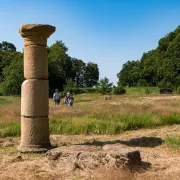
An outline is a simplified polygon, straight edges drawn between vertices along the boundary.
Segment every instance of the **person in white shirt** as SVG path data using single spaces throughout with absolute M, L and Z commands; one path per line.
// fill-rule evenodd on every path
M 68 92 L 66 96 L 65 95 L 64 103 L 68 106 L 72 106 L 73 105 L 74 99 L 72 95 Z

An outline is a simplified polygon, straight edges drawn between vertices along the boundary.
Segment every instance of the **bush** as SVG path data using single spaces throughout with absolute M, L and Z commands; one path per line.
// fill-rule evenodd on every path
M 145 91 L 146 94 L 150 94 L 151 93 L 149 88 L 146 88 Z
M 98 89 L 96 88 L 70 88 L 68 89 L 63 89 L 65 90 L 61 93 L 61 97 L 63 97 L 68 93 L 66 92 L 70 92 L 72 94 L 76 94 L 91 93 L 98 93 Z
M 127 87 L 126 89 L 126 93 L 129 94 L 159 94 L 159 88 L 157 87 Z
M 98 93 L 98 89 L 96 88 L 81 88 L 84 92 L 85 93 Z
M 180 94 L 180 86 L 178 86 L 177 91 L 178 94 Z
M 113 83 L 108 81 L 110 80 L 106 77 L 105 78 L 100 80 L 97 86 L 99 93 L 103 94 L 107 94 L 111 93 L 113 84 Z
M 113 88 L 113 94 L 118 95 L 127 93 L 126 92 L 126 90 L 122 87 L 118 86 L 118 87 Z
M 163 80 L 158 83 L 158 87 L 161 89 L 164 88 L 168 88 L 173 89 L 174 87 L 172 83 L 171 82 L 167 82 L 164 80 Z

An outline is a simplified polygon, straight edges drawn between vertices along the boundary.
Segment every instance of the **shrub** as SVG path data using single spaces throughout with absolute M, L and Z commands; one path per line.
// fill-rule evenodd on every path
M 129 94 L 159 94 L 159 88 L 157 87 L 127 87 L 126 89 L 126 93 Z
M 61 97 L 63 97 L 68 93 L 66 92 L 70 92 L 72 94 L 76 94 L 91 93 L 98 93 L 98 89 L 96 88 L 70 88 L 68 89 L 63 89 L 65 90 L 61 93 Z
M 177 91 L 178 94 L 180 94 L 180 86 L 178 86 Z
M 126 90 L 122 87 L 118 86 L 118 87 L 113 88 L 113 94 L 118 95 L 127 93 L 126 92 Z
M 150 94 L 150 89 L 148 88 L 145 89 L 145 94 Z
M 163 80 L 158 83 L 158 87 L 161 89 L 162 88 L 168 88 L 173 89 L 174 88 L 172 83 L 171 82 L 167 82 L 164 80 Z

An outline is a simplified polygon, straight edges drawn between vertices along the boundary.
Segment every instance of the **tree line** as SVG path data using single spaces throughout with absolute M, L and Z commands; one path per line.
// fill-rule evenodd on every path
M 97 85 L 99 78 L 99 69 L 97 64 L 90 62 L 86 63 L 80 59 L 70 57 L 67 53 L 68 49 L 65 44 L 61 41 L 56 41 L 51 47 L 47 47 L 48 53 L 48 57 L 49 79 L 49 85 L 50 95 L 57 87 L 61 92 L 65 88 L 68 82 L 72 82 L 74 87 L 92 87 Z M 24 80 L 23 63 L 23 53 L 16 51 L 16 47 L 11 43 L 4 41 L 0 44 L 0 95 L 20 95 L 21 89 L 21 85 Z
M 127 87 L 148 86 L 157 86 L 161 88 L 165 87 L 168 88 L 176 88 L 180 86 L 180 26 L 177 28 L 172 32 L 171 32 L 164 37 L 159 40 L 158 47 L 148 52 L 143 54 L 142 59 L 138 60 L 127 61 L 127 63 L 123 64 L 122 70 L 117 74 L 118 80 L 118 85 L 121 86 Z

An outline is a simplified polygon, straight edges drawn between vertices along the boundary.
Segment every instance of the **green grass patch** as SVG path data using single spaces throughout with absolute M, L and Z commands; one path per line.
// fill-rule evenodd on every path
M 12 101 L 2 98 L 0 98 L 0 104 L 10 104 L 11 102 Z
M 167 136 L 165 139 L 165 144 L 170 147 L 177 149 L 180 149 L 180 135 L 178 136 L 179 135 L 175 136 L 176 135 L 172 136 Z
M 175 112 L 173 113 L 169 116 L 167 116 L 161 117 L 161 120 L 160 125 L 167 125 L 180 124 L 180 114 Z
M 84 117 L 85 120 L 79 121 L 76 118 L 78 117 L 66 117 L 68 118 L 63 117 L 58 119 L 50 120 L 50 133 L 53 134 L 86 134 L 84 135 L 93 134 L 100 134 L 98 135 L 106 134 L 110 134 L 112 135 L 121 133 L 128 130 L 136 130 L 144 128 L 151 128 L 163 125 L 169 125 L 176 124 L 180 123 L 180 122 L 177 115 L 175 116 L 169 117 L 165 117 L 162 119 L 157 120 L 154 116 L 153 114 L 142 115 L 128 114 L 122 114 L 118 116 L 109 115 L 109 116 L 104 113 L 105 114 L 95 114 Z M 20 136 L 20 121 L 12 121 L 14 122 L 6 123 L 0 123 L 0 137 Z
M 128 87 L 130 88 L 126 88 L 126 94 L 159 94 L 159 88 L 157 87 Z
M 84 135 L 93 134 L 100 134 L 98 135 L 107 134 L 112 135 L 119 134 L 125 131 L 132 130 L 144 129 L 149 128 L 153 128 L 158 126 L 178 124 L 180 123 L 180 115 L 176 114 L 173 115 L 169 117 L 163 117 L 162 119 L 157 117 L 152 114 L 146 114 L 148 115 L 141 114 L 135 115 L 137 114 L 127 114 L 111 115 L 113 114 L 107 115 L 106 113 L 102 113 L 100 114 L 96 114 L 88 115 L 81 117 L 76 116 L 68 117 L 56 117 L 56 119 L 52 120 L 50 120 L 50 133 L 53 134 L 86 134 Z M 8 123 L 0 122 L 0 137 L 20 136 L 20 121 L 15 121 Z
M 0 106 L 2 103 L 2 105 L 6 104 L 10 104 L 20 102 L 20 97 L 16 96 L 0 96 Z
M 144 128 L 150 128 L 156 126 L 153 122 L 153 117 L 150 115 L 144 115 L 146 116 L 140 115 L 124 115 L 116 117 L 110 116 L 109 117 L 101 114 L 96 114 L 98 115 L 92 115 L 88 116 L 87 120 L 80 122 L 78 122 L 72 118 L 51 120 L 50 123 L 50 133 L 53 134 L 118 134 L 128 130 L 134 130 Z
M 8 123 L 0 122 L 0 137 L 7 137 L 16 136 L 20 136 L 21 132 L 20 123 L 20 121 L 15 121 Z

